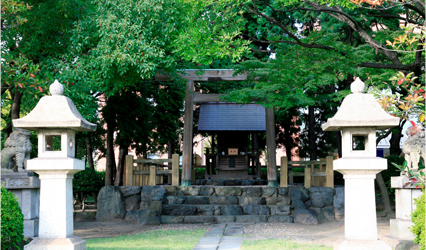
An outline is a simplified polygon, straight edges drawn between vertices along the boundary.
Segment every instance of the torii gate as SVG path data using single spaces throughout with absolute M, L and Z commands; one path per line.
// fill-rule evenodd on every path
M 204 70 L 204 74 L 199 75 L 195 74 L 201 70 L 195 69 L 185 69 L 180 76 L 187 81 L 185 97 L 184 118 L 184 124 L 182 168 L 182 177 L 181 186 L 191 186 L 191 176 L 193 141 L 193 107 L 194 103 L 203 102 L 220 102 L 220 96 L 223 94 L 210 94 L 194 93 L 194 81 L 242 81 L 247 79 L 247 75 L 238 75 L 234 76 L 236 70 L 226 69 L 208 69 Z M 266 116 L 266 134 L 267 156 L 267 172 L 268 186 L 277 186 L 276 146 L 275 139 L 275 124 L 274 111 L 270 108 L 266 108 L 265 112 Z M 161 81 L 168 81 L 173 80 L 166 75 L 157 72 L 156 76 L 156 80 Z

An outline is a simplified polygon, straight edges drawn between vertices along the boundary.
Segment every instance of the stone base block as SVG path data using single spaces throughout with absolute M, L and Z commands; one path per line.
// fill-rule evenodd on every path
M 359 249 L 366 250 L 391 250 L 391 247 L 387 245 L 387 244 L 380 240 L 348 240 L 345 238 L 340 238 L 335 244 L 333 248 L 333 250 L 361 250 Z
M 407 240 L 403 240 L 395 238 L 389 235 L 379 235 L 379 239 L 381 240 L 391 247 L 391 249 L 400 250 L 420 250 L 420 246 L 419 244 L 415 244 L 411 239 L 411 241 Z
M 39 219 L 34 219 L 28 220 L 30 219 L 24 219 L 24 237 L 35 238 L 33 237 L 38 237 L 39 221 Z
M 75 237 L 63 238 L 50 239 L 42 238 L 44 239 L 36 238 L 27 245 L 23 246 L 25 250 L 54 250 L 58 249 L 65 250 L 86 250 L 86 242 L 79 237 L 73 236 Z
M 413 222 L 409 220 L 395 219 L 391 219 L 390 222 L 390 228 L 391 236 L 395 238 L 398 238 L 404 240 L 414 240 L 414 236 L 410 229 L 414 224 Z

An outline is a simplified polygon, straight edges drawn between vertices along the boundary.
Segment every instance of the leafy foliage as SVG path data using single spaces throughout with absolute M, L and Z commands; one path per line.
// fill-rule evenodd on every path
M 399 165 L 395 163 L 391 163 L 396 167 L 408 178 L 408 182 L 404 184 L 404 187 L 411 185 L 422 188 L 424 189 L 426 185 L 425 184 L 425 180 L 426 178 L 424 170 L 418 171 L 414 171 L 411 166 L 407 166 L 407 161 L 404 161 L 402 165 Z M 419 169 L 425 168 L 423 167 L 420 164 Z
M 390 155 L 385 157 L 387 160 L 387 169 L 381 172 L 382 177 L 388 191 L 389 196 L 390 195 L 395 195 L 395 189 L 391 188 L 391 177 L 394 176 L 400 176 L 400 170 L 393 164 L 402 165 L 404 161 L 405 161 L 403 156 L 395 155 Z
M 230 59 L 232 62 L 239 61 L 241 57 L 247 54 L 249 41 L 239 39 L 241 32 L 240 27 L 246 22 L 236 8 L 231 5 L 227 5 L 223 6 L 209 1 L 193 1 L 187 4 L 186 9 L 184 22 L 189 25 L 184 29 L 181 30 L 173 42 L 174 48 L 173 52 L 184 60 L 204 65 L 210 65 L 215 60 Z
M 157 69 L 162 69 L 167 72 L 174 71 L 176 64 L 175 59 L 171 53 L 170 47 L 178 31 L 182 27 L 182 23 L 178 18 L 183 11 L 176 1 L 165 1 L 161 0 L 149 1 L 136 1 L 132 0 L 120 1 L 107 1 L 93 0 L 90 7 L 92 12 L 78 24 L 71 38 L 72 43 L 71 52 L 62 67 L 65 68 L 71 67 L 66 77 L 72 82 L 89 84 L 93 91 L 102 92 L 109 96 L 128 88 L 143 80 L 149 80 L 153 78 Z
M 78 197 L 82 199 L 83 203 L 85 199 L 85 198 L 90 195 L 94 193 L 98 193 L 100 189 L 104 186 L 104 179 L 105 173 L 103 172 L 99 172 L 95 170 L 88 168 L 87 168 L 83 171 L 78 172 L 74 175 L 73 184 L 73 191 L 74 197 L 80 196 Z
M 17 199 L 14 194 L 9 191 L 2 186 L 1 187 L 1 249 L 4 250 L 9 249 L 14 247 L 19 249 L 22 242 L 24 238 L 23 233 L 24 228 L 23 221 L 23 215 L 19 206 Z
M 384 158 L 386 158 L 387 159 L 388 165 L 387 169 L 381 172 L 383 178 L 386 184 L 388 181 L 390 184 L 390 178 L 393 176 L 399 176 L 400 174 L 400 170 L 393 164 L 402 165 L 404 161 L 405 161 L 403 156 L 395 155 L 390 155 Z
M 416 119 L 421 123 L 425 123 L 425 110 L 424 106 L 425 94 L 425 86 L 414 81 L 419 77 L 413 77 L 414 73 L 413 72 L 406 75 L 402 72 L 398 72 L 388 80 L 392 82 L 386 88 L 381 90 L 377 88 L 373 88 L 371 92 L 378 98 L 378 102 L 386 111 L 394 116 L 407 120 Z
M 420 244 L 420 248 L 421 250 L 425 250 L 426 245 L 426 241 L 425 216 L 426 213 L 425 208 L 426 204 L 425 195 L 425 191 L 423 188 L 423 193 L 419 198 L 415 199 L 415 202 L 416 208 L 411 215 L 412 220 L 414 224 L 411 229 L 411 231 L 415 236 L 414 242 L 418 244 Z

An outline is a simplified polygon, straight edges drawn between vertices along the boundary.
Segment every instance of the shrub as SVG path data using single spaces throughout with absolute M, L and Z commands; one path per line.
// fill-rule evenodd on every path
M 19 206 L 17 199 L 14 194 L 9 191 L 2 186 L 1 189 L 1 250 L 5 249 L 15 248 L 20 249 L 20 245 L 24 239 L 23 232 L 24 228 L 23 221 L 23 215 Z
M 99 191 L 104 185 L 104 180 L 105 172 L 99 172 L 89 168 L 86 168 L 85 170 L 78 173 L 74 175 L 73 184 L 73 195 L 76 200 L 81 200 L 83 204 L 83 211 L 84 209 L 84 202 L 86 198 L 90 195 L 96 196 Z M 94 198 L 96 204 L 96 197 L 92 197 Z
M 423 188 L 423 193 L 419 198 L 415 199 L 416 208 L 413 212 L 411 216 L 412 220 L 414 224 L 412 228 L 411 227 L 411 231 L 415 236 L 414 242 L 418 244 L 420 244 L 421 250 L 425 250 L 425 246 L 426 242 L 425 240 L 426 236 L 425 223 L 425 191 Z

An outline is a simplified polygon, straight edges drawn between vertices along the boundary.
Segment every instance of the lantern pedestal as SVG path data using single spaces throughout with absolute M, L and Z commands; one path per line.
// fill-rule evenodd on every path
M 40 210 L 39 237 L 34 240 L 29 244 L 25 246 L 25 249 L 47 249 L 51 248 L 72 249 L 86 249 L 86 243 L 81 238 L 73 236 L 73 198 L 72 181 L 74 174 L 85 169 L 84 161 L 73 158 L 65 157 L 61 158 L 38 158 L 27 161 L 28 169 L 37 173 L 42 184 L 40 191 Z
M 365 158 L 354 158 L 348 157 L 335 160 L 333 164 L 334 169 L 344 175 L 345 183 L 345 237 L 338 241 L 335 248 L 340 250 L 347 249 L 372 249 L 376 250 L 383 249 L 392 249 L 387 245 L 378 239 L 377 230 L 377 224 L 374 185 L 374 181 L 376 174 L 388 168 L 386 159 L 373 157 Z
M 421 189 L 416 189 L 416 187 L 411 185 L 404 187 L 405 184 L 409 182 L 408 178 L 404 176 L 397 177 L 391 177 L 391 187 L 396 189 L 395 190 L 396 219 L 390 219 L 390 230 L 391 236 L 399 239 L 408 240 L 413 240 L 414 236 L 410 229 L 414 224 L 411 219 L 411 214 L 415 208 L 414 199 L 420 197 L 422 193 Z

